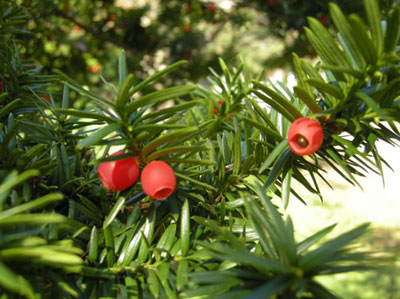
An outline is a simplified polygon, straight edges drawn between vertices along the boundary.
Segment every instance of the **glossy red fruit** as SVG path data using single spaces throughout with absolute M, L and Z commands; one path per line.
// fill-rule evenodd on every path
M 183 28 L 183 29 L 185 32 L 189 32 L 191 30 L 191 26 L 189 25 L 185 25 Z
M 216 8 L 215 4 L 210 4 L 209 7 L 208 7 L 211 12 L 213 12 L 217 9 Z
M 139 162 L 137 158 L 131 157 L 133 158 L 128 158 L 114 161 L 104 162 L 100 163 L 97 172 L 100 179 L 103 184 L 107 189 L 112 190 L 118 191 L 123 190 L 129 187 L 134 184 L 137 180 L 139 176 L 140 169 L 139 168 Z M 113 154 L 109 156 L 114 156 L 126 154 L 121 151 Z
M 294 154 L 301 156 L 309 155 L 315 153 L 321 146 L 323 142 L 323 130 L 320 124 L 316 120 L 309 118 L 299 118 L 292 123 L 288 131 L 287 139 L 290 148 Z
M 165 199 L 171 195 L 175 189 L 176 185 L 176 177 L 172 168 L 166 163 L 162 161 L 152 161 L 143 168 L 141 175 L 141 180 L 143 191 L 151 198 L 160 200 Z

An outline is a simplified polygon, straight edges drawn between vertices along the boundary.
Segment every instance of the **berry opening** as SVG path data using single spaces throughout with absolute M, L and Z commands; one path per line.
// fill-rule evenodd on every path
M 173 191 L 173 189 L 166 187 L 162 187 L 155 192 L 153 196 L 156 199 L 164 199 L 168 197 Z
M 296 137 L 296 141 L 300 146 L 304 147 L 304 148 L 308 146 L 309 144 L 308 140 L 302 135 L 300 134 L 299 133 Z

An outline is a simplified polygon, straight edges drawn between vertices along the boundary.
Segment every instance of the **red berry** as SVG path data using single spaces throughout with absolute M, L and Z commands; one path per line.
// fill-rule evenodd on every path
M 41 99 L 42 98 L 46 101 L 50 103 L 51 101 L 51 99 L 46 95 L 41 95 Z
M 208 7 L 211 12 L 213 12 L 217 9 L 216 8 L 215 4 L 210 4 L 209 7 Z
M 328 20 L 327 16 L 323 15 L 320 19 L 320 22 L 324 25 L 326 25 L 328 21 Z
M 191 26 L 189 25 L 185 25 L 183 29 L 185 32 L 189 32 L 191 30 Z
M 75 32 L 79 32 L 80 31 L 80 27 L 77 25 L 76 24 L 73 28 L 73 29 Z
M 99 66 L 95 65 L 91 67 L 91 71 L 94 73 L 97 73 L 99 70 Z
M 30 6 L 30 2 L 29 1 L 25 1 L 25 4 L 24 2 L 25 7 L 29 7 Z
M 301 156 L 309 155 L 315 153 L 321 146 L 323 142 L 323 130 L 320 124 L 316 120 L 308 118 L 299 118 L 292 123 L 288 131 L 287 139 L 290 148 L 294 154 Z
M 119 160 L 104 162 L 100 163 L 97 172 L 100 179 L 103 184 L 107 189 L 112 190 L 118 191 L 123 190 L 129 187 L 134 184 L 137 180 L 139 176 L 139 162 L 137 158 L 132 157 Z M 121 151 L 113 154 L 109 156 L 114 156 L 126 154 Z
M 152 161 L 144 167 L 141 176 L 141 180 L 143 191 L 151 198 L 160 200 L 164 199 L 168 197 L 172 194 L 175 189 L 176 185 L 176 177 L 172 168 L 166 163 L 162 161 Z
M 218 111 L 217 107 L 214 107 L 214 113 L 215 115 L 219 115 L 219 111 Z M 219 107 L 220 106 L 222 105 L 222 101 L 220 99 L 218 102 Z
M 185 13 L 188 14 L 190 14 L 191 10 L 190 7 L 186 7 L 185 9 Z
M 270 6 L 274 6 L 275 4 L 275 0 L 267 0 L 267 4 Z

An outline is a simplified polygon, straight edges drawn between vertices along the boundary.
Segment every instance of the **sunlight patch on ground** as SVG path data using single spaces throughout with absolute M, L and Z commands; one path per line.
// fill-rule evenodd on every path
M 323 203 L 315 196 L 302 192 L 304 199 L 307 203 L 307 207 L 292 196 L 287 212 L 294 220 L 296 228 L 301 235 L 308 232 L 313 231 L 317 228 L 337 222 L 342 224 L 344 229 L 350 225 L 355 225 L 365 222 L 372 222 L 375 227 L 382 227 L 393 228 L 400 227 L 400 219 L 399 215 L 400 207 L 400 194 L 399 190 L 400 178 L 400 149 L 391 146 L 385 143 L 381 142 L 377 146 L 386 161 L 392 161 L 391 166 L 395 171 L 393 172 L 385 166 L 384 170 L 386 186 L 383 186 L 381 177 L 377 174 L 371 173 L 364 178 L 359 178 L 359 182 L 364 190 L 351 185 L 342 179 L 336 172 L 330 171 L 327 177 L 335 189 L 333 191 L 328 187 L 321 184 L 321 191 L 324 199 Z M 335 188 L 338 184 L 339 188 Z

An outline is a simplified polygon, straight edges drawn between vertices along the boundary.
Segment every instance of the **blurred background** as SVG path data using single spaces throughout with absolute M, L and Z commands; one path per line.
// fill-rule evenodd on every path
M 129 71 L 140 81 L 173 62 L 184 59 L 190 62 L 154 87 L 159 88 L 185 82 L 204 83 L 210 67 L 219 72 L 218 57 L 222 57 L 229 67 L 235 67 L 243 60 L 254 77 L 264 71 L 264 76 L 274 82 L 290 83 L 292 52 L 311 61 L 318 61 L 313 50 L 306 40 L 303 27 L 307 25 L 307 16 L 315 17 L 334 34 L 334 28 L 328 13 L 328 0 L 233 0 L 205 1 L 183 0 L 44 0 L 20 1 L 16 3 L 25 9 L 29 16 L 26 30 L 31 32 L 18 35 L 26 47 L 21 49 L 21 56 L 36 59 L 38 65 L 42 65 L 44 73 L 53 74 L 55 69 L 61 70 L 75 80 L 97 92 L 111 96 L 103 80 L 113 83 L 118 81 L 118 55 L 123 48 L 127 54 Z M 397 253 L 400 243 L 400 220 L 398 213 L 400 206 L 398 187 L 400 170 L 399 151 L 382 144 L 384 156 L 396 172 L 386 169 L 385 188 L 380 177 L 373 174 L 359 181 L 366 189 L 360 190 L 332 174 L 331 182 L 336 190 L 322 189 L 325 201 L 309 197 L 305 198 L 307 206 L 293 199 L 289 205 L 287 212 L 293 218 L 298 236 L 304 236 L 332 223 L 338 223 L 337 234 L 354 225 L 368 221 L 373 222 L 374 229 L 364 241 L 369 248 L 379 251 L 390 250 Z M 345 298 L 399 298 L 400 290 L 400 269 L 394 262 L 393 267 L 381 273 L 370 273 L 343 275 L 330 278 L 329 285 Z M 346 14 L 357 13 L 363 17 L 362 0 L 334 0 Z M 395 0 L 381 0 L 380 4 L 384 14 L 394 5 L 398 5 Z M 73 105 L 79 109 L 86 105 L 85 99 L 76 97 Z
M 33 0 L 19 0 L 19 5 L 31 8 L 26 12 L 31 14 L 26 28 L 35 35 L 25 35 L 27 47 L 21 51 L 25 56 L 38 58 L 45 71 L 51 73 L 54 68 L 61 70 L 83 84 L 90 84 L 91 88 L 102 85 L 100 75 L 111 81 L 117 78 L 117 60 L 121 47 L 127 51 L 129 71 L 134 73 L 139 81 L 160 69 L 178 60 L 184 59 L 190 62 L 171 76 L 163 84 L 169 85 L 183 81 L 201 82 L 209 72 L 208 67 L 218 68 L 218 57 L 222 57 L 229 66 L 237 66 L 242 58 L 254 75 L 265 70 L 268 77 L 279 70 L 283 81 L 283 74 L 290 70 L 292 58 L 291 53 L 295 52 L 301 57 L 314 57 L 314 52 L 306 40 L 303 27 L 307 25 L 307 17 L 311 16 L 320 20 L 330 30 L 333 25 L 328 13 L 328 0 L 225 0 L 211 1 L 177 0 Z M 334 0 L 347 13 L 363 13 L 362 0 Z M 381 0 L 381 5 L 384 12 L 392 6 L 395 0 Z

